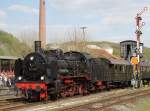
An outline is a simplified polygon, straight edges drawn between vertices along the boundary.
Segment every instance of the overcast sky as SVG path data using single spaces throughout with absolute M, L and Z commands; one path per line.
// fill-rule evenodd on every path
M 150 0 L 46 0 L 46 15 L 47 37 L 47 43 L 59 41 L 67 36 L 72 36 L 71 32 L 76 28 L 77 32 L 81 31 L 79 27 L 86 26 L 86 34 L 91 40 L 96 41 L 106 41 L 119 42 L 123 40 L 130 39 L 135 40 L 135 19 L 136 13 L 140 11 L 145 6 L 149 7 L 150 3 Z M 1 0 L 0 7 L 0 29 L 7 31 L 13 34 L 18 37 L 22 32 L 27 31 L 31 32 L 32 31 L 38 31 L 38 12 L 39 0 Z M 150 10 L 143 14 L 143 21 L 147 24 L 142 28 L 143 34 L 141 38 L 145 45 L 150 47 Z

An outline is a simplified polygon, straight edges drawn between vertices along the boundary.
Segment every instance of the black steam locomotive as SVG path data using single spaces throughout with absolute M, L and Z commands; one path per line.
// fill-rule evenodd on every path
M 63 53 L 63 51 L 59 49 L 57 50 L 47 50 L 45 51 L 41 49 L 41 46 L 40 41 L 36 41 L 35 44 L 35 52 L 29 54 L 23 59 L 25 60 L 20 59 L 16 60 L 15 67 L 15 73 L 16 87 L 20 89 L 26 98 L 30 100 L 35 99 L 43 100 L 47 100 L 48 98 L 55 99 L 59 97 L 64 97 L 78 95 L 78 94 L 85 95 L 95 91 L 98 91 L 104 89 L 108 89 L 117 87 L 121 87 L 130 86 L 133 72 L 133 68 L 131 64 L 127 61 L 122 59 L 120 60 L 100 58 L 93 58 L 90 54 L 73 51 L 68 51 L 70 52 Z M 143 81 L 144 81 L 148 82 L 150 78 L 150 64 L 148 61 L 147 63 L 143 62 L 141 64 L 141 69 Z

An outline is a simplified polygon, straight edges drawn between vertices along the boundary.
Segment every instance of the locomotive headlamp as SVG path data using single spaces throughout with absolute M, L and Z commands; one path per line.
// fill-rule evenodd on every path
M 31 55 L 30 60 L 33 60 L 35 58 L 32 56 Z
M 23 78 L 20 76 L 19 75 L 18 80 L 21 80 Z
M 44 80 L 44 76 L 40 76 L 42 77 L 39 79 Z

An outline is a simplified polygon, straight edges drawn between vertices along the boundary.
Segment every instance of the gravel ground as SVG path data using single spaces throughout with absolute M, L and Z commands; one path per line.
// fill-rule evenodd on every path
M 134 100 L 126 102 L 120 104 L 114 105 L 106 109 L 105 111 L 150 111 L 150 96 L 146 96 L 148 97 L 141 98 L 137 98 Z

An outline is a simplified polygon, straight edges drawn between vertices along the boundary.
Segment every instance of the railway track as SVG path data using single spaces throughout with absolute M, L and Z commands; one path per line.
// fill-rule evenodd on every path
M 41 104 L 41 102 L 38 102 L 28 103 L 23 100 L 23 98 L 12 98 L 10 99 L 0 100 L 0 111 L 8 111 L 17 110 L 27 107 L 35 106 Z
M 40 103 L 42 102 L 25 103 L 22 99 L 18 98 L 19 99 L 14 99 L 0 100 L 0 111 L 21 111 L 41 111 L 45 110 L 64 111 L 99 111 L 104 110 L 111 106 L 119 103 L 122 102 L 137 98 L 137 97 L 141 97 L 146 95 L 150 95 L 150 88 L 145 88 L 143 89 L 133 90 L 131 89 L 115 90 L 108 92 L 104 92 L 96 94 L 92 94 L 87 96 L 80 96 L 63 99 L 59 99 L 59 100 L 54 102 L 50 101 L 49 100 L 47 104 Z
M 24 103 L 23 103 L 21 98 L 10 98 L 8 99 L 0 100 L 0 111 L 8 111 L 17 107 L 20 107 L 24 105 Z
M 140 97 L 142 97 L 150 95 L 150 89 L 148 89 L 146 90 L 138 91 L 130 93 L 129 93 L 118 95 L 113 96 L 108 98 L 102 99 L 102 100 L 91 103 L 89 103 L 82 105 L 77 106 L 68 108 L 64 108 L 63 110 L 60 111 L 107 111 L 110 106 L 111 108 L 111 106 L 119 104 L 125 102 L 130 101 L 136 99 Z
M 93 94 L 86 96 L 79 96 L 71 98 L 61 99 L 57 100 L 59 101 L 52 102 L 50 101 L 46 104 L 35 105 L 35 106 L 27 108 L 23 108 L 17 111 L 44 111 L 64 111 L 100 111 L 106 109 L 108 107 L 121 102 L 127 101 L 131 99 L 135 99 L 137 97 L 141 97 L 146 95 L 150 95 L 150 88 L 144 88 L 142 89 L 133 90 L 131 89 L 125 89 L 115 90 L 108 92 L 96 93 L 98 94 Z
M 91 95 L 85 96 L 78 95 L 78 96 L 69 97 L 65 98 L 66 99 L 61 98 L 56 101 L 48 101 L 47 104 L 41 104 L 41 101 L 40 103 L 36 102 L 39 104 L 32 104 L 34 105 L 27 104 L 34 107 L 29 107 L 28 105 L 26 109 L 26 107 L 18 108 L 17 107 L 18 110 L 17 111 L 32 111 L 30 110 L 35 111 L 42 110 L 42 111 L 46 109 L 50 109 L 48 108 L 53 109 L 55 110 L 54 111 L 56 110 L 54 109 L 60 108 L 61 108 L 65 107 L 68 103 L 69 100 L 70 102 L 69 103 L 72 101 L 78 101 L 79 98 L 82 98 L 83 101 L 84 99 L 85 98 L 89 96 L 90 100 L 93 99 L 91 98 L 96 99 L 98 98 L 94 98 L 92 97 L 95 96 L 95 94 L 92 94 Z M 99 93 L 96 93 L 96 95 L 100 95 L 99 94 Z M 104 91 L 103 93 L 105 93 Z M 15 111 L 17 110 L 13 110 Z M 111 94 L 111 91 L 110 92 Z

